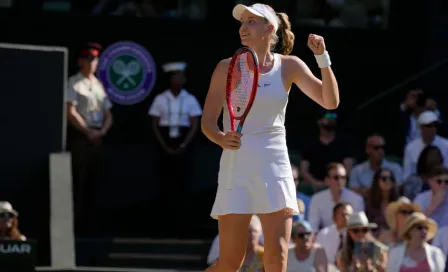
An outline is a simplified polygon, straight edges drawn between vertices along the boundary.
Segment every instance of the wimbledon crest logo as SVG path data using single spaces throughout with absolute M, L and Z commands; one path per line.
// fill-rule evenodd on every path
M 149 95 L 153 88 L 156 80 L 156 69 L 153 58 L 147 50 L 138 44 L 125 41 L 127 42 L 118 42 L 107 47 L 101 55 L 99 61 L 98 72 L 99 78 L 104 85 L 110 100 L 116 103 L 124 105 L 130 105 L 138 103 L 145 99 Z

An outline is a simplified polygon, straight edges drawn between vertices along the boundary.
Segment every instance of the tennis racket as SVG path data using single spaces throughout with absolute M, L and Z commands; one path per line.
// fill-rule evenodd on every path
M 230 130 L 236 132 L 241 133 L 245 120 L 254 102 L 258 86 L 259 72 L 259 66 L 258 59 L 254 51 L 246 46 L 238 50 L 232 57 L 228 70 L 226 88 L 226 101 L 230 118 Z M 233 172 L 236 156 L 236 152 L 232 152 L 230 160 L 230 172 L 227 189 L 232 189 Z M 235 121 L 239 121 L 237 127 Z
M 258 58 L 253 50 L 245 46 L 237 51 L 232 58 L 228 69 L 226 89 L 226 101 L 230 118 L 230 126 L 231 130 L 241 133 L 245 120 L 254 102 L 258 86 L 259 70 Z M 240 121 L 239 122 L 236 128 L 236 120 Z

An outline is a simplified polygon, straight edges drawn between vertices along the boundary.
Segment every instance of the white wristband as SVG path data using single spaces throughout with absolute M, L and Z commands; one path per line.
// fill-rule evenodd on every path
M 323 68 L 331 66 L 331 61 L 329 55 L 327 51 L 325 51 L 324 54 L 320 55 L 315 55 L 316 60 L 319 67 L 319 68 Z

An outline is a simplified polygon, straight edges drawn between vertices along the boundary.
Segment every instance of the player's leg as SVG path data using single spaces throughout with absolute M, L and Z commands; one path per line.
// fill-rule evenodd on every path
M 264 264 L 266 272 L 286 272 L 288 251 L 292 226 L 292 215 L 284 210 L 272 213 L 259 215 L 262 225 L 264 240 Z
M 219 256 L 217 264 L 207 269 L 206 272 L 236 272 L 239 270 L 243 263 L 246 251 L 248 238 L 248 230 L 252 215 L 250 214 L 231 214 L 227 215 L 219 216 L 218 224 L 219 226 Z

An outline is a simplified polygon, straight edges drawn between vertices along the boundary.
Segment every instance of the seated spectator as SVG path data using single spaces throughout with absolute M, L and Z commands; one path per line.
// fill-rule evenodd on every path
M 414 212 L 421 212 L 419 205 L 412 203 L 408 198 L 404 197 L 400 197 L 399 199 L 393 202 L 389 203 L 385 210 L 385 218 L 387 225 L 390 229 L 382 229 L 378 239 L 383 243 L 390 247 L 394 246 L 402 241 L 400 239 L 400 234 L 405 227 L 408 216 Z
M 368 192 L 366 204 L 366 214 L 369 220 L 369 221 L 378 223 L 378 227 L 374 233 L 375 237 L 378 237 L 380 231 L 386 227 L 385 214 L 386 207 L 392 202 L 398 200 L 398 195 L 396 185 L 396 181 L 394 175 L 392 171 L 388 169 L 379 169 L 373 178 L 373 182 L 372 186 Z
M 443 164 L 443 157 L 440 151 L 436 146 L 428 145 L 422 151 L 418 159 L 416 172 L 407 178 L 400 187 L 401 194 L 412 200 L 420 193 L 429 189 L 428 180 L 429 173 L 431 169 L 435 166 Z
M 294 216 L 294 221 L 298 220 L 301 215 L 303 217 L 300 219 L 308 219 L 308 212 L 309 206 L 311 199 L 311 197 L 303 193 L 299 192 L 297 192 L 297 197 L 300 214 L 296 216 Z M 298 167 L 292 164 L 291 165 L 294 179 L 296 187 L 296 189 L 299 184 L 299 171 Z
M 328 269 L 328 263 L 324 248 L 314 242 L 314 232 L 310 224 L 306 221 L 299 221 L 294 223 L 292 230 L 292 241 L 294 242 L 294 246 L 289 249 L 287 269 L 288 272 L 295 272 L 299 271 L 308 272 L 326 272 Z
M 431 189 L 419 194 L 415 199 L 414 203 L 420 206 L 425 215 L 435 220 L 439 227 L 443 227 L 448 226 L 448 169 L 441 166 L 438 166 L 431 170 L 429 175 L 428 182 Z
M 432 245 L 437 247 L 441 249 L 445 255 L 446 256 L 448 256 L 448 227 L 443 227 L 438 230 L 436 236 L 435 235 L 433 242 L 432 240 Z
M 407 179 L 411 175 L 416 173 L 417 163 L 421 153 L 427 145 L 431 145 L 435 146 L 439 148 L 444 159 L 444 163 L 445 167 L 448 167 L 448 140 L 444 138 L 437 135 L 437 127 L 439 124 L 439 119 L 436 113 L 432 111 L 426 111 L 419 115 L 418 121 L 420 127 L 421 137 L 412 141 L 407 145 L 405 149 L 403 170 L 404 172 L 404 179 Z
M 22 234 L 20 232 L 18 228 L 18 212 L 14 210 L 12 206 L 9 202 L 5 201 L 0 201 L 0 239 L 6 240 L 10 240 L 25 241 L 26 237 Z
M 360 194 L 365 198 L 367 197 L 367 193 L 371 187 L 374 175 L 379 169 L 384 168 L 390 169 L 392 172 L 396 180 L 396 184 L 400 184 L 402 181 L 402 176 L 403 176 L 401 167 L 398 163 L 391 162 L 385 159 L 385 154 L 384 150 L 385 146 L 385 141 L 383 137 L 379 135 L 372 135 L 367 138 L 366 148 L 366 152 L 368 156 L 367 161 L 359 164 L 354 167 L 351 173 L 349 183 L 349 187 L 354 191 Z
M 260 219 L 254 215 L 251 220 L 249 227 L 248 243 L 245 262 L 246 266 L 243 265 L 243 267 L 253 267 L 251 268 L 259 267 L 259 261 L 262 257 L 264 252 L 262 246 L 264 242 L 261 225 Z M 207 264 L 211 265 L 217 263 L 219 258 L 219 235 L 217 235 L 212 243 L 209 253 L 207 257 Z M 257 241 L 254 240 L 257 239 Z
M 346 239 L 342 248 L 337 255 L 337 266 L 340 271 L 384 271 L 388 262 L 387 255 L 388 248 L 380 242 L 374 238 L 371 232 L 372 229 L 377 228 L 377 224 L 373 223 L 369 223 L 368 219 L 364 212 L 356 212 L 349 217 L 347 225 L 347 234 Z M 355 244 L 361 242 L 363 243 L 368 242 L 372 242 L 374 247 L 372 256 L 364 256 L 367 258 L 362 260 L 357 259 L 355 248 Z M 394 272 L 399 270 L 390 270 Z
M 344 238 L 346 235 L 345 229 L 347 225 L 347 220 L 353 212 L 352 206 L 348 203 L 341 202 L 336 204 L 333 208 L 333 218 L 334 224 L 324 228 L 319 231 L 316 237 L 316 243 L 320 244 L 324 248 L 327 258 L 329 264 L 335 264 L 336 260 L 336 255 L 338 251 L 342 248 Z
M 313 185 L 316 191 L 326 188 L 324 180 L 326 173 L 326 168 L 329 163 L 334 162 L 338 162 L 343 164 L 347 172 L 350 172 L 353 165 L 353 155 L 350 142 L 341 134 L 337 132 L 337 113 L 327 112 L 319 118 L 317 122 L 319 129 L 319 137 L 307 144 L 301 155 L 300 171 L 305 183 Z
M 334 207 L 336 203 L 343 202 L 349 202 L 355 211 L 364 211 L 364 201 L 362 197 L 356 193 L 346 188 L 347 173 L 344 167 L 341 163 L 330 163 L 327 169 L 325 180 L 328 189 L 320 192 L 313 195 L 310 205 L 309 217 L 309 221 L 313 229 L 318 230 L 333 224 L 333 220 L 332 207 Z
M 437 272 L 444 271 L 445 267 L 445 257 L 442 251 L 438 248 L 427 243 L 430 240 L 436 235 L 437 229 L 437 224 L 434 220 L 427 218 L 424 214 L 416 212 L 410 215 L 406 222 L 406 226 L 400 236 L 405 242 L 391 249 L 389 253 L 389 261 L 386 271 L 394 271 L 407 272 L 422 271 Z

